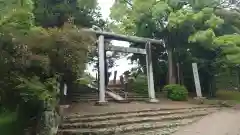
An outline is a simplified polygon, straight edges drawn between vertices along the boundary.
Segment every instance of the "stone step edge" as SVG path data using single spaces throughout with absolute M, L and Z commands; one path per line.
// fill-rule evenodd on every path
M 159 111 L 145 112 L 141 112 L 126 114 L 111 115 L 107 116 L 101 116 L 85 118 L 80 118 L 76 117 L 76 118 L 65 119 L 64 122 L 65 123 L 67 123 L 86 122 L 100 121 L 113 120 L 121 119 L 132 118 L 136 117 L 137 118 L 147 117 L 162 116 L 166 116 L 174 114 L 193 113 L 191 112 L 201 111 L 205 111 L 210 108 L 200 108 L 198 109 L 184 109 L 180 110 L 166 111 Z M 218 109 L 216 108 L 212 108 L 216 110 Z
M 175 110 L 190 109 L 208 108 L 219 108 L 219 106 L 217 105 L 209 105 L 211 106 L 207 105 L 209 106 L 202 106 L 190 107 L 174 108 L 165 108 L 153 109 L 137 110 L 126 111 L 118 112 L 113 112 L 105 113 L 93 114 L 81 115 L 78 113 L 72 114 L 64 117 L 65 119 L 74 118 L 72 117 L 83 118 L 92 117 L 105 116 L 112 115 L 125 114 L 136 113 L 145 112 L 160 111 L 171 111 Z
M 200 119 L 198 118 L 193 118 L 195 119 L 190 119 L 186 122 L 182 122 L 181 120 L 168 121 L 168 124 L 167 122 L 163 122 L 155 123 L 155 125 L 147 125 L 149 126 L 140 125 L 138 125 L 142 127 L 135 127 L 127 129 L 124 129 L 124 130 L 118 127 L 119 128 L 112 129 L 114 128 L 108 129 L 104 129 L 100 130 L 96 129 L 89 129 L 79 130 L 69 129 L 59 130 L 59 135 L 81 135 L 85 134 L 94 135 L 112 135 L 118 133 L 124 133 L 136 131 L 142 131 L 158 129 L 165 128 L 171 128 L 179 126 L 184 126 L 192 123 Z
M 75 96 L 70 96 L 70 98 L 81 99 L 93 99 L 97 98 L 98 100 L 98 96 L 83 96 L 73 95 Z M 129 98 L 147 98 L 150 96 L 126 96 Z M 106 96 L 106 97 L 111 98 L 110 96 Z M 119 96 L 123 96 L 125 95 L 121 95 Z
M 78 95 L 72 94 L 74 95 L 67 95 L 70 97 L 77 97 L 86 98 L 97 97 L 100 95 Z M 147 95 L 127 95 L 127 97 L 150 97 Z M 122 96 L 125 94 L 119 94 L 117 95 L 122 95 Z M 106 95 L 106 97 L 111 97 L 107 95 Z
M 69 99 L 76 100 L 98 100 L 98 97 L 94 98 L 96 97 L 86 98 L 77 97 L 73 97 Z M 148 97 L 127 97 L 127 99 L 134 99 L 137 98 L 135 99 L 146 98 L 150 98 Z M 105 97 L 108 99 L 113 99 L 110 97 Z
M 77 103 L 81 103 L 92 102 L 96 102 L 99 100 L 97 99 L 92 99 L 88 100 L 90 99 L 87 99 L 83 100 L 70 100 L 70 102 Z M 124 103 L 127 103 L 135 101 L 143 101 L 148 102 L 149 100 L 149 98 L 135 98 L 131 99 L 127 99 L 123 101 L 127 101 L 126 102 L 122 102 Z M 113 102 L 122 103 L 121 101 L 117 101 L 111 98 L 110 99 L 106 99 L 106 101 L 111 102 Z
M 160 122 L 167 121 L 178 120 L 189 119 L 191 118 L 205 116 L 209 114 L 208 112 L 204 112 L 206 113 L 192 114 L 180 116 L 176 116 L 162 117 L 154 119 L 143 119 L 132 121 L 125 121 L 112 123 L 100 123 L 96 124 L 86 123 L 80 123 L 70 124 L 60 126 L 61 129 L 66 129 L 83 128 L 89 128 L 93 129 L 100 128 L 106 128 L 118 126 L 122 126 L 134 124 L 147 123 Z
M 70 96 L 74 96 L 75 95 L 80 96 L 84 96 L 82 97 L 87 96 L 87 97 L 90 96 L 99 96 L 99 94 L 95 93 L 97 94 L 92 93 L 94 94 L 86 94 L 76 93 L 67 94 Z M 144 95 L 145 94 L 126 94 L 129 96 L 150 96 L 148 94 Z M 120 95 L 124 95 L 125 94 L 121 94 L 121 92 Z M 119 94 L 119 93 L 118 93 L 118 94 Z
M 75 98 L 86 98 L 84 99 L 89 98 L 98 98 L 98 95 L 94 96 L 84 96 L 76 95 L 72 95 L 68 97 Z M 133 97 L 136 98 L 134 97 L 138 98 L 145 97 L 150 97 L 148 96 L 128 96 L 126 97 L 131 97 L 129 98 Z M 123 96 L 125 95 L 121 95 L 119 96 Z M 105 97 L 109 97 L 111 96 L 107 96 Z
M 98 98 L 98 96 L 82 96 L 74 95 L 69 97 L 73 98 L 77 98 L 81 99 L 81 98 L 85 99 L 90 98 Z M 150 97 L 148 96 L 128 96 L 126 97 L 133 98 L 137 98 L 146 97 Z M 111 96 L 107 96 L 105 97 L 109 97 Z M 119 95 L 122 96 L 124 95 Z
M 139 131 L 125 132 L 127 133 L 114 134 L 117 135 L 171 135 L 176 132 L 182 127 L 180 126 L 174 126 L 176 127 L 167 128 L 151 129 L 152 130 Z M 191 124 L 190 122 L 189 124 Z
M 73 99 L 69 101 L 74 102 L 84 102 L 86 101 L 91 102 L 89 101 L 94 102 L 98 101 L 98 99 L 76 99 L 78 100 Z M 132 101 L 148 101 L 149 98 L 129 98 L 125 100 Z M 117 101 L 111 98 L 105 100 L 108 101 Z
M 100 94 L 96 93 L 83 93 L 74 92 L 67 94 L 70 96 L 74 95 L 85 96 L 97 96 Z M 139 94 L 131 93 L 126 94 L 129 96 L 148 96 L 148 94 Z M 118 92 L 116 93 L 121 94 L 123 93 L 118 93 Z

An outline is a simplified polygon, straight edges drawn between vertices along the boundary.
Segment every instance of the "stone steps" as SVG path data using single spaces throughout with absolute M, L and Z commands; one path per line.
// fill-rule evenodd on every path
M 119 126 L 112 128 L 107 128 L 91 129 L 87 128 L 75 129 L 64 129 L 59 131 L 58 135 L 116 135 L 124 133 L 126 134 L 130 134 L 131 132 L 152 130 L 155 129 L 174 128 L 172 127 L 183 126 L 189 124 L 199 119 L 200 118 L 191 118 L 193 119 L 176 120 L 160 122 L 145 123 L 141 123 L 129 125 L 125 125 Z
M 77 93 L 73 93 L 69 95 L 72 96 L 76 96 L 79 97 L 77 96 L 84 97 L 98 97 L 98 93 L 93 93 L 85 94 Z M 133 94 L 128 93 L 130 94 L 126 94 L 130 97 L 148 97 L 148 95 L 143 95 L 132 93 Z M 120 95 L 125 95 L 122 93 L 120 93 Z
M 175 126 L 164 128 L 155 129 L 143 131 L 136 131 L 124 133 L 118 134 L 115 135 L 171 135 L 175 132 L 178 131 L 179 128 L 185 125 L 176 125 L 177 126 Z M 192 123 L 190 123 L 186 124 L 187 125 Z
M 65 118 L 65 123 L 83 122 L 101 121 L 110 120 L 122 119 L 138 117 L 146 117 L 161 116 L 165 116 L 173 114 L 177 114 L 188 113 L 196 111 L 204 111 L 207 109 L 205 108 L 201 108 L 197 109 L 189 109 L 171 110 L 154 110 L 147 112 L 141 111 L 143 112 L 130 112 L 127 114 L 124 113 L 120 114 L 112 114 L 104 116 L 99 116 L 83 117 L 76 115 L 71 117 Z M 211 108 L 214 109 L 216 108 Z
M 98 98 L 93 99 L 87 98 L 86 99 L 82 98 L 74 98 L 76 99 L 71 99 L 71 102 L 77 102 L 75 103 L 80 102 L 94 102 L 98 101 Z M 129 98 L 126 100 L 131 102 L 132 101 L 148 101 L 148 98 L 142 98 L 138 97 L 140 98 Z M 116 101 L 114 99 L 110 98 L 106 98 L 106 101 Z
M 151 109 L 126 112 L 119 112 L 96 114 L 88 115 L 84 115 L 76 114 L 70 115 L 64 118 L 64 123 L 60 126 L 59 135 L 114 135 L 116 134 L 137 135 L 140 133 L 145 133 L 154 135 L 157 133 L 167 133 L 174 132 L 179 127 L 193 122 L 204 116 L 214 112 L 218 110 L 218 108 L 212 107 L 194 107 L 196 108 L 191 108 L 161 109 Z M 165 132 L 159 132 L 163 130 Z
M 85 123 L 80 122 L 76 123 L 66 123 L 61 126 L 61 129 L 66 129 L 83 128 L 105 128 L 109 127 L 120 126 L 124 125 L 140 123 L 155 122 L 168 121 L 182 119 L 191 118 L 195 117 L 204 116 L 208 114 L 210 112 L 203 111 L 199 111 L 201 112 L 195 112 L 180 114 L 174 114 L 166 116 L 165 115 L 161 116 L 142 117 L 137 117 L 137 116 L 132 118 L 124 119 L 107 120 L 103 121 L 83 122 Z
M 83 115 L 77 114 L 79 113 L 74 113 L 64 117 L 65 119 L 69 119 L 77 117 L 78 118 L 90 118 L 103 116 L 116 115 L 126 114 L 128 115 L 134 113 L 142 113 L 147 112 L 145 113 L 160 111 L 168 111 L 170 112 L 178 110 L 194 110 L 198 111 L 198 109 L 218 109 L 218 106 L 197 106 L 199 107 L 183 108 L 161 108 L 157 109 L 159 108 L 151 109 L 153 108 L 148 109 L 134 110 L 130 111 L 114 112 L 110 112 L 94 114 Z
M 94 102 L 98 101 L 98 94 L 96 93 L 89 93 L 87 94 L 75 93 L 76 92 L 72 93 L 69 95 L 71 102 Z M 140 95 L 133 93 L 129 93 L 128 96 L 128 101 L 139 101 L 148 100 L 148 96 L 146 95 Z M 114 101 L 114 99 L 107 95 L 106 96 L 106 100 L 109 101 Z M 125 96 L 122 94 L 122 95 L 120 94 L 121 96 Z
M 73 98 L 80 99 L 78 98 L 85 99 L 93 99 L 98 98 L 98 95 L 92 96 L 86 95 L 88 96 L 81 95 L 83 96 L 79 95 L 80 96 L 74 95 L 76 96 L 70 96 Z M 128 96 L 128 98 L 149 98 L 146 96 Z M 108 96 L 106 96 L 106 98 L 111 98 Z

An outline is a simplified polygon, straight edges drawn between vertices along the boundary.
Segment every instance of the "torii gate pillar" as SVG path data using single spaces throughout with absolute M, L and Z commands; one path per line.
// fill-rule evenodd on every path
M 100 35 L 98 41 L 98 45 L 99 61 L 99 72 L 100 70 L 99 75 L 99 99 L 98 103 L 99 105 L 103 105 L 107 103 L 106 99 L 105 98 L 105 89 L 106 91 L 105 81 L 106 77 L 105 79 L 105 60 L 104 55 L 105 51 L 104 40 L 104 36 L 102 35 Z
M 149 102 L 154 103 L 156 103 L 160 101 L 156 99 L 154 86 L 153 71 L 152 58 L 151 45 L 149 41 L 147 44 L 146 42 L 146 62 L 147 72 L 148 88 Z

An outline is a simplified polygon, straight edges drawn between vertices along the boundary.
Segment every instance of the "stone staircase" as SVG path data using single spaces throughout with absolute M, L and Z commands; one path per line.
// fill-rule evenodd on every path
M 73 91 L 69 96 L 70 103 L 71 102 L 94 102 L 98 101 L 98 92 L 96 91 L 83 92 L 79 91 Z M 130 101 L 143 101 L 148 99 L 148 95 L 142 95 L 135 93 L 128 93 L 127 96 L 127 100 Z M 109 101 L 113 101 L 114 99 L 109 96 L 106 93 L 106 100 Z M 123 97 L 125 97 L 124 93 L 122 92 L 115 92 L 118 94 Z
M 190 124 L 198 120 L 202 117 L 214 112 L 218 110 L 218 108 L 212 107 L 196 107 L 192 108 L 176 108 L 166 109 L 162 108 L 160 109 L 152 109 L 133 111 L 119 112 L 96 114 L 83 115 L 77 114 L 73 114 L 65 117 L 63 121 L 62 125 L 60 125 L 58 135 L 121 135 L 169 135 L 179 129 L 179 127 Z
M 98 92 L 80 93 L 82 92 L 75 92 L 71 94 L 70 98 L 71 102 L 76 102 L 74 103 L 83 102 L 94 102 L 98 101 Z M 110 99 L 112 98 L 106 95 L 106 99 L 108 100 L 112 100 Z

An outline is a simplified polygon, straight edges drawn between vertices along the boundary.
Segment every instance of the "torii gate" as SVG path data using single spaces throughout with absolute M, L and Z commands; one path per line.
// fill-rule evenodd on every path
M 109 32 L 97 31 L 90 29 L 83 29 L 83 31 L 94 33 L 98 36 L 98 43 L 99 63 L 99 71 L 100 69 L 99 78 L 100 82 L 99 83 L 99 99 L 98 103 L 100 104 L 104 104 L 107 102 L 105 98 L 105 93 L 106 89 L 105 82 L 105 72 L 104 74 L 105 68 L 105 61 L 104 56 L 105 50 L 115 51 L 131 53 L 144 54 L 146 55 L 147 74 L 148 82 L 148 88 L 149 102 L 154 103 L 158 102 L 155 95 L 154 83 L 153 74 L 152 60 L 151 47 L 151 43 L 158 44 L 163 44 L 162 40 L 158 40 L 146 38 L 139 37 L 133 36 L 128 36 L 110 33 Z M 145 49 L 135 48 L 131 48 L 115 46 L 105 46 L 104 42 L 105 40 L 106 39 L 110 39 L 115 40 L 132 42 L 137 43 L 144 43 L 146 44 Z

